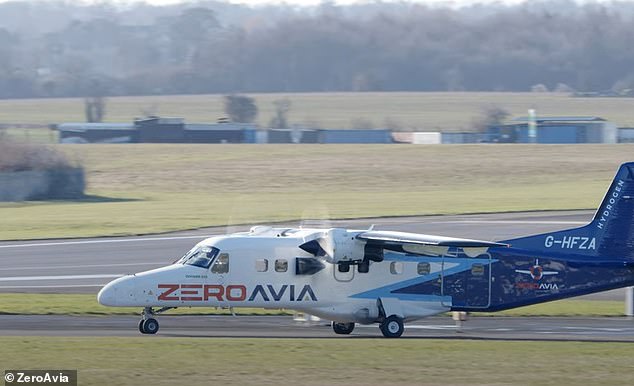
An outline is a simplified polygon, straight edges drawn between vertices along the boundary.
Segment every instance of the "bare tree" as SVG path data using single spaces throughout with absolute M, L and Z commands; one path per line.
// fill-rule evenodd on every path
M 254 122 L 258 112 L 258 110 L 254 99 L 250 97 L 242 95 L 228 95 L 224 97 L 224 108 L 225 112 L 232 122 L 249 123 Z
M 496 105 L 492 105 L 483 109 L 480 117 L 476 118 L 473 124 L 476 129 L 480 132 L 485 132 L 491 127 L 502 125 L 507 118 L 509 117 L 510 113 L 505 109 L 501 107 Z
M 275 107 L 275 116 L 271 119 L 270 126 L 277 129 L 286 129 L 289 127 L 288 120 L 287 116 L 291 106 L 291 101 L 287 99 L 282 99 L 280 100 L 276 100 L 272 103 Z
M 96 96 L 94 97 L 88 97 L 84 99 L 85 115 L 86 121 L 91 123 L 98 122 L 102 122 L 105 115 L 106 98 L 102 96 Z
M 0 1 L 0 98 L 35 97 L 67 97 L 109 95 L 156 95 L 255 92 L 390 91 L 528 91 L 556 90 L 558 83 L 565 83 L 579 92 L 612 90 L 618 95 L 630 95 L 634 83 L 631 79 L 634 52 L 631 48 L 634 3 L 623 1 L 592 6 L 564 0 L 549 0 L 514 6 L 484 5 L 475 13 L 472 8 L 430 7 L 403 2 L 331 7 L 320 7 L 318 11 L 274 6 L 254 9 L 215 1 L 200 1 L 174 7 L 161 7 L 139 4 L 134 7 L 104 7 L 102 2 L 63 2 L 38 2 L 37 6 Z M 109 88 L 107 94 L 95 94 L 90 79 L 97 77 Z M 129 17 L 133 13 L 143 18 Z

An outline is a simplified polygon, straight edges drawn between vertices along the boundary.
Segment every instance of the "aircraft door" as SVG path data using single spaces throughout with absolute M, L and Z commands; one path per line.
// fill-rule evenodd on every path
M 492 279 L 491 260 L 491 255 L 487 253 L 481 255 L 476 258 L 470 258 L 463 255 L 459 257 L 453 256 L 442 256 L 441 285 L 441 293 L 443 297 L 451 296 L 451 304 L 442 304 L 447 306 L 473 308 L 486 308 L 490 306 L 491 302 L 491 283 Z

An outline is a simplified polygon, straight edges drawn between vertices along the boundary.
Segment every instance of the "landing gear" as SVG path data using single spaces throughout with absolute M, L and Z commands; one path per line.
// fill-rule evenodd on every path
M 151 316 L 157 315 L 166 311 L 170 309 L 177 308 L 175 307 L 164 307 L 155 311 L 150 307 L 145 307 L 142 313 L 142 319 L 139 321 L 138 326 L 139 331 L 143 334 L 156 334 L 159 329 L 159 322 Z
M 337 334 L 341 334 L 345 335 L 349 334 L 354 330 L 355 324 L 356 323 L 340 323 L 333 321 L 332 323 L 332 327 L 335 333 Z
M 401 318 L 395 315 L 390 315 L 392 316 L 387 317 L 384 321 L 380 323 L 379 327 L 384 337 L 389 338 L 397 338 L 401 336 L 404 331 L 404 327 L 403 322 Z
M 150 319 L 143 320 L 142 323 L 142 330 L 141 332 L 145 334 L 155 334 L 157 333 L 159 329 L 159 325 L 157 320 L 153 318 L 148 318 Z

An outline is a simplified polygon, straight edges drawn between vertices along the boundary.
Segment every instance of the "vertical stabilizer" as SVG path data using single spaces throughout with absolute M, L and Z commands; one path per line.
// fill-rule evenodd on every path
M 516 248 L 530 250 L 546 251 L 552 253 L 571 253 L 599 258 L 620 259 L 634 259 L 634 162 L 629 162 L 621 165 L 593 219 L 587 226 L 504 241 Z

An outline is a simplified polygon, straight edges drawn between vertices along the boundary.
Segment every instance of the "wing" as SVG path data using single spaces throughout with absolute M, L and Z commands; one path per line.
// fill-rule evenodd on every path
M 388 249 L 394 249 L 401 248 L 403 251 L 415 254 L 428 255 L 441 255 L 447 253 L 448 249 L 452 247 L 457 248 L 462 248 L 468 256 L 477 256 L 485 252 L 489 247 L 509 247 L 508 244 L 486 241 L 470 239 L 455 238 L 431 235 L 389 231 L 366 231 L 355 236 L 359 239 L 364 240 L 369 244 L 376 245 Z

